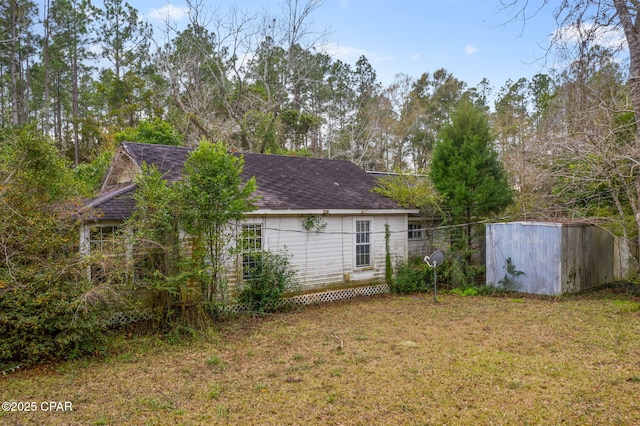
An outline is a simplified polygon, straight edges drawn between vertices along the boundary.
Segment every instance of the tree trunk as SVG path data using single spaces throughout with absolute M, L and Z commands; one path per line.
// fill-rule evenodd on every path
M 16 1 L 9 1 L 10 9 L 9 13 L 11 17 L 10 38 L 11 42 L 10 55 L 10 66 L 11 92 L 12 114 L 12 124 L 16 125 L 20 124 L 19 121 L 20 114 L 19 109 L 20 107 L 18 99 L 19 63 L 19 53 L 18 55 L 19 44 L 17 28 L 18 24 L 17 9 Z
M 635 144 L 636 152 L 640 152 L 640 126 L 638 122 L 640 115 L 640 29 L 638 26 L 638 14 L 640 11 L 640 6 L 635 1 L 630 4 L 624 0 L 612 0 L 621 24 L 624 31 L 629 51 L 630 60 L 629 71 L 629 82 L 628 80 L 631 101 L 636 123 L 636 137 Z M 635 200 L 630 200 L 633 205 L 635 220 L 639 235 L 638 244 L 636 247 L 636 255 L 640 254 L 640 175 L 635 180 Z M 629 9 L 635 4 L 634 11 Z
M 79 115 L 79 101 L 78 78 L 78 71 L 77 42 L 75 47 L 74 45 L 74 50 L 72 60 L 72 118 L 74 150 L 74 164 L 76 168 L 79 164 L 79 131 L 78 127 Z
M 42 130 L 45 135 L 48 135 L 50 130 L 50 114 L 49 110 L 50 88 L 50 62 L 49 49 L 50 29 L 49 25 L 50 21 L 49 15 L 50 11 L 50 2 L 47 0 L 45 3 L 44 34 L 43 49 L 43 63 L 44 79 L 43 83 L 44 87 L 43 100 L 42 123 Z

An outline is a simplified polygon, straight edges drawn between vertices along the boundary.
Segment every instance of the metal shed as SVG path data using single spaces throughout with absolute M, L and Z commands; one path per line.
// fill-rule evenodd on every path
M 614 279 L 614 237 L 603 229 L 591 224 L 579 223 L 533 222 L 512 222 L 510 223 L 495 223 L 486 225 L 486 281 L 488 285 L 496 285 L 506 277 L 510 279 L 513 290 L 525 293 L 555 295 L 578 292 L 610 282 Z M 513 270 L 523 272 L 516 274 L 508 274 L 508 265 L 510 261 Z

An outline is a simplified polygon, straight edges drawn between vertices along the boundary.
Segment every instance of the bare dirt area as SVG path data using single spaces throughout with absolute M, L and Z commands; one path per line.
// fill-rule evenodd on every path
M 321 305 L 255 319 L 247 318 L 222 324 L 205 336 L 188 341 L 154 336 L 119 337 L 109 356 L 0 375 L 0 398 L 23 410 L 0 412 L 1 424 L 104 425 L 228 424 L 233 425 L 387 425 L 413 424 L 428 425 L 491 425 L 562 424 L 575 425 L 640 424 L 640 300 L 620 294 L 598 292 L 587 295 L 556 298 L 524 297 L 461 297 L 443 294 L 435 304 L 431 295 L 370 297 Z

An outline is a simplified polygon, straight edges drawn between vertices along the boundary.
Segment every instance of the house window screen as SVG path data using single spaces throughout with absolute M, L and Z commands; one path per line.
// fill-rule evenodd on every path
M 243 279 L 250 279 L 252 276 L 252 272 L 258 267 L 261 260 L 262 244 L 262 228 L 261 224 L 244 224 L 242 227 L 242 273 Z
M 119 255 L 124 254 L 117 246 L 117 239 L 119 236 L 120 227 L 116 225 L 100 225 L 89 228 L 89 237 L 88 241 L 89 253 L 102 254 L 97 261 L 92 263 L 89 267 L 89 275 L 92 281 L 98 283 L 107 282 L 109 273 L 119 267 L 119 263 L 121 263 L 121 259 Z
M 411 239 L 418 239 L 423 237 L 422 232 L 423 232 L 420 224 L 416 224 L 410 223 L 408 226 L 408 238 Z
M 358 220 L 356 223 L 356 267 L 365 267 L 371 265 L 370 222 L 369 220 Z
M 96 226 L 91 228 L 89 234 L 89 246 L 91 251 L 107 251 L 112 248 L 119 227 L 110 225 L 104 225 L 100 226 Z

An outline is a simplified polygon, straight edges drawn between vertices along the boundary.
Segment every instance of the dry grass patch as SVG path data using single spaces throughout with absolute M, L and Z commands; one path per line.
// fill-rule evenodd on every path
M 259 319 L 246 319 L 222 325 L 217 332 L 197 341 L 176 344 L 156 337 L 140 337 L 121 341 L 107 359 L 72 363 L 11 374 L 1 378 L 0 394 L 5 401 L 72 401 L 73 413 L 0 413 L 0 423 L 65 425 L 264 424 L 574 424 L 640 424 L 640 302 L 626 297 L 595 294 L 588 296 L 551 299 L 527 297 L 520 299 L 442 295 L 437 305 L 428 296 L 410 297 L 386 296 L 328 304 Z

